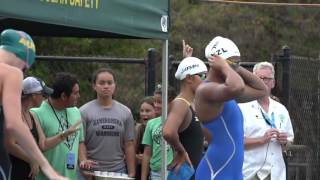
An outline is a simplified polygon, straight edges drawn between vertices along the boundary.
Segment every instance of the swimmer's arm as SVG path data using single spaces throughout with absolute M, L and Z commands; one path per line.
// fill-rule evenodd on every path
M 6 116 L 6 131 L 8 135 L 15 139 L 16 142 L 23 148 L 30 159 L 34 162 L 38 163 L 42 170 L 49 178 L 58 177 L 58 175 L 49 164 L 48 162 L 42 154 L 37 145 L 27 125 L 23 123 L 21 115 L 21 98 L 22 84 L 23 76 L 21 71 L 15 68 L 14 69 L 8 70 L 6 78 L 3 78 L 2 91 L 2 102 L 5 118 Z
M 215 60 L 213 59 L 209 59 L 209 64 L 214 62 L 217 63 L 221 63 L 219 64 L 213 64 L 208 73 L 208 75 L 207 82 L 205 83 L 200 84 L 196 92 L 196 96 L 200 97 L 200 99 L 202 99 L 212 103 L 220 103 L 234 98 L 242 94 L 244 89 L 244 82 L 237 72 L 231 68 L 227 63 L 223 64 L 224 60 L 220 58 L 222 57 L 216 56 L 215 55 Z M 210 80 L 216 77 L 215 71 L 219 71 L 220 77 L 223 82 L 214 82 Z
M 215 77 L 214 71 L 211 69 L 214 67 L 210 67 L 208 74 L 208 79 L 207 77 L 208 82 L 200 84 L 196 91 L 195 100 L 195 108 L 198 118 L 203 122 L 209 121 L 214 118 L 221 113 L 223 107 L 223 103 L 228 100 L 233 99 L 241 95 L 244 89 L 244 83 L 241 77 L 228 65 L 223 65 L 225 66 L 216 67 L 216 71 L 220 71 L 222 82 L 214 82 L 209 80 Z
M 18 144 L 21 148 L 20 154 L 23 160 L 32 159 L 38 159 L 37 154 L 41 153 L 38 149 L 36 144 L 26 124 L 22 122 L 21 111 L 21 100 L 22 82 L 23 76 L 20 70 L 14 69 L 10 69 L 7 77 L 3 79 L 2 96 L 2 102 L 6 123 L 6 135 L 7 145 L 11 147 L 15 146 L 15 148 L 10 150 L 16 151 Z M 29 154 L 29 158 L 25 158 L 22 152 Z
M 25 161 L 26 162 L 31 163 L 31 161 L 27 154 L 26 153 L 21 147 L 19 144 L 17 144 L 13 138 L 9 136 L 6 136 L 5 139 L 6 148 L 10 154 L 16 157 Z
M 185 152 L 185 150 L 179 139 L 179 135 L 178 134 L 179 130 L 182 126 L 187 113 L 188 113 L 188 105 L 184 102 L 175 100 L 171 102 L 171 108 L 166 121 L 165 122 L 163 126 L 163 136 L 164 138 L 176 152 Z
M 240 66 L 236 70 L 243 80 L 245 84 L 244 90 L 241 95 L 236 98 L 237 102 L 242 103 L 252 101 L 267 95 L 267 89 L 263 81 L 251 72 Z

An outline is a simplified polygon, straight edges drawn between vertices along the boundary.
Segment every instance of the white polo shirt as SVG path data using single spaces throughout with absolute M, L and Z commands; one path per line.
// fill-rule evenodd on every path
M 286 178 L 285 163 L 282 154 L 282 148 L 280 144 L 274 139 L 272 139 L 269 144 L 267 143 L 263 145 L 245 150 L 244 155 L 243 171 L 244 179 L 251 179 L 257 174 L 260 179 L 264 179 L 266 177 L 271 173 L 271 180 L 285 180 Z M 269 112 L 267 113 L 263 111 L 263 110 L 256 100 L 246 103 L 238 104 L 243 114 L 244 120 L 244 136 L 250 138 L 263 137 L 265 132 L 272 127 L 267 124 L 262 114 L 261 110 L 270 117 L 272 117 L 272 112 L 274 119 L 276 128 L 280 131 L 288 133 L 288 141 L 293 143 L 294 135 L 293 130 L 289 114 L 286 108 L 281 104 L 273 99 L 269 98 L 270 102 L 269 107 Z

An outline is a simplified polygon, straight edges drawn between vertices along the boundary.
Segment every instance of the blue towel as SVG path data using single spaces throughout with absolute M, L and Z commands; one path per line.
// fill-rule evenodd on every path
M 176 174 L 174 169 L 170 170 L 168 175 L 167 180 L 189 180 L 191 178 L 195 171 L 193 167 L 190 167 L 186 162 L 182 164 L 177 174 Z

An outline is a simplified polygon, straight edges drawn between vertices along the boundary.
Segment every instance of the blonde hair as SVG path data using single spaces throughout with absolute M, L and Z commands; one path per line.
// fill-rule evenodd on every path
M 253 73 L 256 74 L 255 72 L 258 70 L 262 69 L 266 69 L 267 68 L 271 69 L 273 78 L 274 78 L 275 74 L 275 72 L 273 64 L 265 61 L 264 62 L 260 62 L 254 65 L 253 69 Z

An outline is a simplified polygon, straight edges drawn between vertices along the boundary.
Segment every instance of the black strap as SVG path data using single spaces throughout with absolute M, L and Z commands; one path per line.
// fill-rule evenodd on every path
M 63 125 L 62 122 L 57 115 L 57 114 L 49 99 L 48 98 L 48 103 L 50 106 L 56 118 L 57 119 L 62 130 L 63 131 L 65 130 Z M 72 145 L 70 144 L 69 143 L 69 139 L 67 135 L 66 139 L 67 143 L 65 143 L 68 148 L 69 149 L 71 150 L 72 149 Z M 68 110 L 64 109 L 65 111 L 66 119 L 66 123 L 67 127 L 65 128 L 69 128 L 68 116 L 67 111 Z
M 62 130 L 65 130 L 61 120 L 60 119 L 57 115 L 57 114 L 50 101 L 49 100 L 48 98 L 48 102 L 56 118 L 57 119 Z M 65 110 L 64 108 L 66 117 L 67 129 L 69 127 L 68 118 L 66 109 Z

